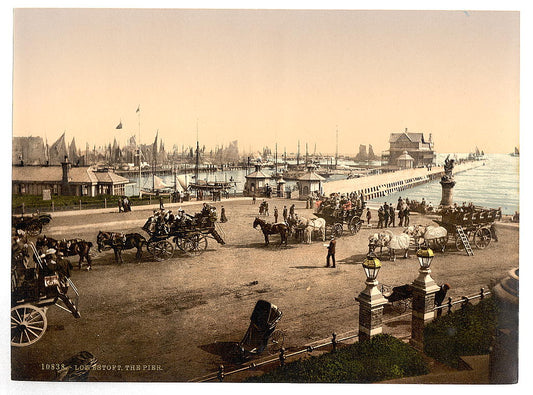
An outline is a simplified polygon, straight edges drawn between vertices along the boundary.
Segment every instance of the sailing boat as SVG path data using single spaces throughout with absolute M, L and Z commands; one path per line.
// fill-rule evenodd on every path
M 517 157 L 519 157 L 519 151 L 517 147 L 516 148 L 515 146 L 514 151 L 513 153 L 510 153 L 510 156 Z

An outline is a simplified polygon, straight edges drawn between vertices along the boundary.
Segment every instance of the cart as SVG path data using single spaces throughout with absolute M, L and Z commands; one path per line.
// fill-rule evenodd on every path
M 12 216 L 12 227 L 16 230 L 21 230 L 25 231 L 28 235 L 33 236 L 38 236 L 42 231 L 44 225 L 49 224 L 52 218 L 50 214 L 35 214 L 29 217 L 19 216 Z
M 188 218 L 183 221 L 176 220 L 173 216 L 166 221 L 156 215 L 151 216 L 147 221 L 143 227 L 150 237 L 147 243 L 147 248 L 157 261 L 161 261 L 169 259 L 173 256 L 175 250 L 174 243 L 179 250 L 189 255 L 198 255 L 204 252 L 207 248 L 209 237 L 215 240 L 220 244 L 225 245 L 223 237 L 224 233 L 222 229 L 216 222 L 216 218 L 198 213 L 193 217 Z
M 472 245 L 479 249 L 483 249 L 489 246 L 492 240 L 497 241 L 497 238 L 494 226 L 494 222 L 501 219 L 501 209 L 489 209 L 478 207 L 474 207 L 464 211 L 455 211 L 449 210 L 442 212 L 442 220 L 433 220 L 438 224 L 443 227 L 451 234 L 455 235 L 454 241 L 457 250 L 462 251 L 466 250 L 470 254 Z
M 342 236 L 344 232 L 344 225 L 347 225 L 349 231 L 352 235 L 358 233 L 364 221 L 360 218 L 363 212 L 363 208 L 354 208 L 347 210 L 339 209 L 335 209 L 329 206 L 327 206 L 314 213 L 316 217 L 323 218 L 326 222 L 326 230 L 330 232 L 330 234 L 338 238 Z
M 76 318 L 80 317 L 78 306 L 79 293 L 72 281 L 60 272 L 49 268 L 49 257 L 44 254 L 39 255 L 33 243 L 27 243 L 33 254 L 36 268 L 12 267 L 11 296 L 11 345 L 17 347 L 29 346 L 41 339 L 47 328 L 46 312 L 49 306 L 54 305 L 70 313 Z M 67 293 L 71 289 L 74 294 L 73 298 Z

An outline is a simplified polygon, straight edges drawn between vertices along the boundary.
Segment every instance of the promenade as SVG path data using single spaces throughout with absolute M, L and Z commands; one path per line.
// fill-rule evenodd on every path
M 187 381 L 215 371 L 221 363 L 231 370 L 231 364 L 224 360 L 224 348 L 241 340 L 249 324 L 250 315 L 257 299 L 265 299 L 275 304 L 285 313 L 277 327 L 286 333 L 286 347 L 291 351 L 327 338 L 334 332 L 340 335 L 357 331 L 358 303 L 353 299 L 364 287 L 365 276 L 361 264 L 368 249 L 368 236 L 376 230 L 364 227 L 357 235 L 342 237 L 337 244 L 337 269 L 325 268 L 326 247 L 320 239 L 309 245 L 290 242 L 288 247 L 278 248 L 279 236 L 271 236 L 271 247 L 265 247 L 262 233 L 252 228 L 252 222 L 258 214 L 258 204 L 253 205 L 250 199 L 238 198 L 215 203 L 218 211 L 223 204 L 230 222 L 221 225 L 227 245 L 222 246 L 210 239 L 207 249 L 202 255 L 193 257 L 177 254 L 168 261 L 155 263 L 145 251 L 141 263 L 135 262 L 135 250 L 125 251 L 123 265 L 114 264 L 112 251 L 99 253 L 93 247 L 93 271 L 73 270 L 72 279 L 80 291 L 81 319 L 76 319 L 56 307 L 48 310 L 48 330 L 40 341 L 29 347 L 12 349 L 13 379 L 51 380 L 54 372 L 41 369 L 41 363 L 58 363 L 82 350 L 92 352 L 102 365 L 157 365 L 161 370 L 120 371 L 116 370 L 94 371 L 90 375 L 99 381 Z M 454 298 L 475 293 L 518 265 L 518 227 L 498 226 L 499 241 L 469 257 L 451 248 L 443 254 L 437 253 L 432 266 L 432 276 L 439 284 L 446 282 L 452 286 L 449 295 Z M 110 230 L 145 233 L 139 228 L 157 205 L 126 213 L 110 212 L 85 212 L 55 217 L 43 233 L 58 238 L 80 237 L 95 243 L 98 230 Z M 417 275 L 418 262 L 412 253 L 410 258 L 392 262 L 384 259 L 378 279 L 381 284 L 398 285 L 412 282 Z M 410 333 L 410 320 L 389 309 L 385 311 L 384 332 L 403 338 Z M 311 218 L 313 210 L 305 209 L 305 202 L 282 199 L 269 199 L 270 213 L 276 205 L 280 213 L 284 205 L 295 203 L 297 214 Z M 189 202 L 183 205 L 189 213 L 199 212 L 202 202 Z M 431 224 L 431 218 L 412 214 L 410 223 Z M 400 233 L 401 229 L 393 228 L 393 233 Z M 76 265 L 76 256 L 70 260 Z

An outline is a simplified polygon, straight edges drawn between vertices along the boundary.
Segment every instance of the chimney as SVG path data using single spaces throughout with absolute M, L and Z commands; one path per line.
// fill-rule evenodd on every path
M 69 172 L 70 164 L 68 160 L 68 156 L 64 156 L 65 161 L 61 163 L 62 167 L 62 184 L 68 184 L 69 182 L 69 176 L 68 178 Z

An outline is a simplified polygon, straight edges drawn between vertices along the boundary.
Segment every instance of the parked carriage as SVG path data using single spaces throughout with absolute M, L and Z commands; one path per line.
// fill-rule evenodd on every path
M 12 216 L 12 227 L 16 230 L 21 230 L 25 231 L 28 235 L 33 236 L 38 236 L 42 232 L 43 226 L 48 224 L 52 218 L 50 214 L 35 214 L 29 217 L 19 216 Z
M 478 207 L 474 207 L 466 210 L 452 211 L 454 210 L 446 210 L 442 212 L 442 220 L 433 220 L 447 230 L 451 234 L 455 235 L 455 244 L 458 250 L 465 250 L 465 240 L 470 246 L 474 245 L 479 249 L 483 249 L 489 246 L 492 240 L 497 241 L 497 237 L 494 227 L 494 222 L 502 218 L 501 209 L 489 209 Z
M 363 212 L 363 208 L 353 208 L 348 210 L 340 209 L 335 209 L 329 206 L 327 206 L 314 213 L 316 217 L 323 218 L 326 222 L 327 230 L 337 238 L 342 236 L 344 232 L 344 225 L 347 225 L 349 231 L 352 235 L 358 233 L 364 221 L 360 218 Z
M 237 346 L 235 352 L 237 359 L 244 360 L 248 359 L 253 356 L 261 354 L 266 350 L 271 354 L 279 352 L 284 343 L 284 333 L 280 330 L 276 330 L 277 324 L 282 317 L 282 313 L 278 307 L 264 300 L 258 300 L 250 318 L 250 324 L 246 333 L 241 341 Z
M 381 292 L 387 301 L 391 308 L 399 313 L 403 313 L 412 307 L 412 303 L 413 289 L 410 284 L 406 284 L 399 286 L 394 287 L 386 284 L 381 284 Z
M 43 336 L 47 328 L 46 312 L 49 306 L 54 305 L 70 313 L 76 318 L 80 317 L 78 306 L 79 293 L 70 278 L 60 271 L 53 268 L 50 261 L 50 256 L 45 254 L 40 255 L 32 243 L 27 243 L 34 256 L 35 268 L 28 268 L 23 263 L 12 268 L 11 279 L 11 346 L 24 347 L 35 343 Z M 74 294 L 73 299 L 68 293 L 71 289 Z M 54 249 L 49 253 L 55 253 Z
M 169 259 L 173 256 L 175 249 L 174 244 L 182 251 L 190 255 L 198 255 L 204 252 L 207 248 L 209 237 L 215 240 L 220 244 L 225 244 L 222 236 L 224 233 L 216 223 L 217 217 L 211 213 L 207 215 L 204 213 L 198 213 L 193 217 L 189 217 L 182 220 L 178 220 L 171 215 L 167 217 L 155 214 L 148 219 L 142 229 L 146 231 L 150 237 L 147 243 L 147 250 L 153 255 L 156 260 L 161 261 Z

